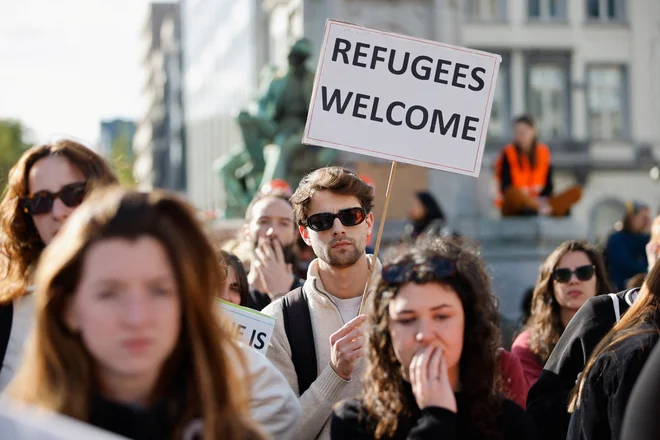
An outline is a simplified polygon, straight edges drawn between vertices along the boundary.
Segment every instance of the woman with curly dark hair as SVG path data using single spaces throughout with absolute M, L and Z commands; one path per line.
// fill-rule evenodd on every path
M 512 353 L 520 359 L 529 389 L 537 380 L 544 366 L 568 323 L 582 305 L 592 296 L 610 293 L 610 288 L 603 260 L 599 252 L 586 241 L 568 241 L 563 243 L 550 254 L 541 266 L 540 274 L 533 293 L 531 316 L 523 332 L 517 337 L 512 346 Z
M 442 238 L 419 242 L 413 246 L 399 248 L 384 266 L 376 293 L 369 298 L 368 321 L 367 367 L 363 379 L 362 392 L 357 398 L 341 402 L 335 409 L 331 427 L 331 439 L 536 439 L 536 432 L 532 422 L 518 405 L 499 396 L 496 391 L 497 350 L 499 341 L 496 302 L 491 293 L 489 278 L 480 259 L 475 251 L 450 239 Z

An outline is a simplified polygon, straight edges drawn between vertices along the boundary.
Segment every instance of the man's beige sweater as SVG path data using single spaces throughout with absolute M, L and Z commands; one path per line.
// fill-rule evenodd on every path
M 353 372 L 351 381 L 347 381 L 338 376 L 330 365 L 330 336 L 337 331 L 345 324 L 339 311 L 328 295 L 318 275 L 318 263 L 315 259 L 310 265 L 304 288 L 308 301 L 315 342 L 318 377 L 300 397 L 297 377 L 291 357 L 291 350 L 283 324 L 281 298 L 270 304 L 262 312 L 277 319 L 273 335 L 266 355 L 286 378 L 289 384 L 298 396 L 303 412 L 300 422 L 292 440 L 330 440 L 330 422 L 333 406 L 341 400 L 356 396 L 361 390 L 361 379 L 364 369 L 364 359 L 359 359 Z M 379 261 L 376 266 L 376 270 L 381 270 Z M 372 257 L 368 256 L 370 263 Z

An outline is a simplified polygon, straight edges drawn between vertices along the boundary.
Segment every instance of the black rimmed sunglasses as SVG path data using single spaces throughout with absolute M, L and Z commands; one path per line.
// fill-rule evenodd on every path
M 363 208 L 358 207 L 340 210 L 336 213 L 318 213 L 310 216 L 302 223 L 316 232 L 320 232 L 328 230 L 332 228 L 335 219 L 338 218 L 344 226 L 355 226 L 361 224 L 366 218 L 367 213 Z
M 64 186 L 58 191 L 54 193 L 46 190 L 41 191 L 22 197 L 23 208 L 24 212 L 30 215 L 39 215 L 51 213 L 55 200 L 59 198 L 67 207 L 72 208 L 79 206 L 83 201 L 87 193 L 87 182 L 76 182 Z
M 574 273 L 579 281 L 588 281 L 594 276 L 595 272 L 595 265 L 585 265 L 576 268 L 574 271 L 568 268 L 558 268 L 553 271 L 553 276 L 554 280 L 560 283 L 568 283 L 571 279 Z
M 381 272 L 381 276 L 382 280 L 389 284 L 398 285 L 408 282 L 426 282 L 434 280 L 441 280 L 452 276 L 456 274 L 456 267 L 453 261 L 443 257 L 432 257 L 421 263 L 409 260 L 384 266 Z

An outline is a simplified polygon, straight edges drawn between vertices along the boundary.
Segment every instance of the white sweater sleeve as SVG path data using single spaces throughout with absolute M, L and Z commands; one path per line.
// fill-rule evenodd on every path
M 308 440 L 317 438 L 332 414 L 333 407 L 337 402 L 341 392 L 349 382 L 338 376 L 329 364 L 325 364 L 319 372 L 318 376 L 308 389 L 299 398 L 299 402 L 302 408 L 302 418 L 295 431 L 294 435 L 289 438 L 293 440 Z M 262 312 L 276 318 L 276 323 L 266 356 L 284 376 L 292 389 L 299 395 L 298 381 L 292 359 L 291 350 L 282 321 L 283 319 L 281 310 L 280 299 L 265 308 Z
M 251 384 L 251 394 L 250 405 L 253 419 L 259 424 L 261 428 L 275 440 L 289 440 L 293 437 L 302 414 L 302 409 L 297 397 L 285 378 L 269 360 L 262 354 L 244 344 L 239 344 L 246 358 Z

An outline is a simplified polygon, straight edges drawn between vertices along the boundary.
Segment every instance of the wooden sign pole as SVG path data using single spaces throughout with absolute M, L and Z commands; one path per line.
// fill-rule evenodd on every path
M 392 161 L 385 199 L 377 237 L 371 265 L 366 285 L 364 291 L 360 307 L 359 314 L 362 314 L 365 305 L 368 292 L 373 280 L 373 274 L 374 274 L 379 251 L 385 222 L 392 190 L 392 187 L 397 165 L 397 161 Z

